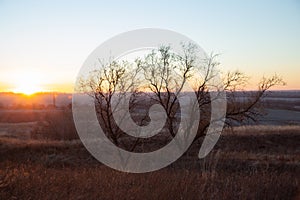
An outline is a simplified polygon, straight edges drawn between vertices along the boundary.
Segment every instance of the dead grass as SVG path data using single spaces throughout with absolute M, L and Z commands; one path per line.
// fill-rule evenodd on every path
M 203 160 L 198 159 L 199 144 L 193 145 L 185 155 L 168 167 L 158 171 L 144 174 L 131 174 L 115 171 L 101 164 L 92 157 L 81 144 L 79 140 L 70 141 L 24 140 L 13 138 L 0 138 L 0 199 L 296 199 L 299 194 L 300 162 L 299 151 L 300 136 L 298 127 L 279 127 L 267 129 L 267 127 L 239 127 L 234 130 L 239 130 L 241 135 L 237 134 L 224 134 L 213 151 Z M 257 131 L 266 131 L 266 133 L 257 133 Z
M 103 166 L 70 169 L 66 168 L 62 170 L 36 165 L 21 164 L 13 169 L 1 171 L 1 177 L 5 173 L 0 194 L 2 199 L 104 199 L 291 199 L 295 194 L 298 184 L 292 174 L 287 173 L 277 174 L 271 174 L 264 171 L 253 171 L 246 175 L 243 175 L 235 173 L 229 174 L 217 172 L 212 175 L 210 172 L 203 173 L 195 170 L 182 170 L 166 169 L 151 173 L 145 174 L 127 174 L 114 171 Z
M 235 127 L 228 129 L 230 128 L 225 129 L 222 133 L 224 135 L 231 135 L 231 134 L 240 136 L 243 135 L 261 135 L 274 134 L 272 135 L 279 134 L 289 134 L 291 133 L 296 134 L 300 134 L 300 125 L 256 125 L 253 125 L 249 126 L 239 126 Z

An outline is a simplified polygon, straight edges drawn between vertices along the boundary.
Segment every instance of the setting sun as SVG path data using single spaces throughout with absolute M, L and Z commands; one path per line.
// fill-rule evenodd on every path
M 15 86 L 13 90 L 13 92 L 18 93 L 22 93 L 27 95 L 31 95 L 35 93 L 43 91 L 40 80 L 40 76 L 38 74 L 34 73 L 25 73 L 15 77 L 15 80 L 13 80 Z

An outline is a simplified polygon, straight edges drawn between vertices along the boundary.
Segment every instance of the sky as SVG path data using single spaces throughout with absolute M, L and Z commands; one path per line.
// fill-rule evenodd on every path
M 230 1 L 168 1 L 160 0 L 142 1 L 138 0 L 116 1 L 32 1 L 0 0 L 0 91 L 8 91 L 20 88 L 27 82 L 37 85 L 45 91 L 71 92 L 78 72 L 84 61 L 93 50 L 103 42 L 120 33 L 141 28 L 159 28 L 172 30 L 187 36 L 195 41 L 207 52 L 219 53 L 220 69 L 224 71 L 240 70 L 252 78 L 247 88 L 254 89 L 262 76 L 270 76 L 276 73 L 281 76 L 288 84 L 284 87 L 279 87 L 275 89 L 288 89 L 295 90 L 300 88 L 300 1 L 295 0 L 277 1 Z

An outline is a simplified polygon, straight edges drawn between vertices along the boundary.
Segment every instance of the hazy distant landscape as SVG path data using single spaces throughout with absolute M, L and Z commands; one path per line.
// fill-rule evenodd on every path
M 18 117 L 11 117 L 11 119 L 4 119 L 7 113 L 19 115 L 23 112 L 36 113 L 28 116 L 29 118 L 23 120 L 31 122 L 33 121 L 37 121 L 34 116 L 38 118 L 39 115 L 43 113 L 47 110 L 52 109 L 54 106 L 58 109 L 63 109 L 71 106 L 72 102 L 72 93 L 39 93 L 32 96 L 28 96 L 23 94 L 5 93 L 0 93 L 0 113 L 2 113 L 0 118 L 0 122 L 8 122 L 5 120 L 14 120 L 18 123 Z M 265 115 L 259 118 L 257 123 L 267 125 L 300 125 L 300 91 L 268 91 L 262 99 L 264 110 L 265 108 Z M 242 100 L 247 98 L 251 92 L 237 92 L 238 99 Z

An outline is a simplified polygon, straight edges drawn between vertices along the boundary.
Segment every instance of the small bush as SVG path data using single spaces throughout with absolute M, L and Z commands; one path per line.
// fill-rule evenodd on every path
M 49 110 L 45 115 L 44 119 L 39 121 L 34 129 L 31 134 L 32 139 L 42 139 L 63 140 L 69 140 L 78 139 L 78 137 L 77 133 L 73 119 L 72 112 L 70 109 L 65 109 L 61 110 Z

